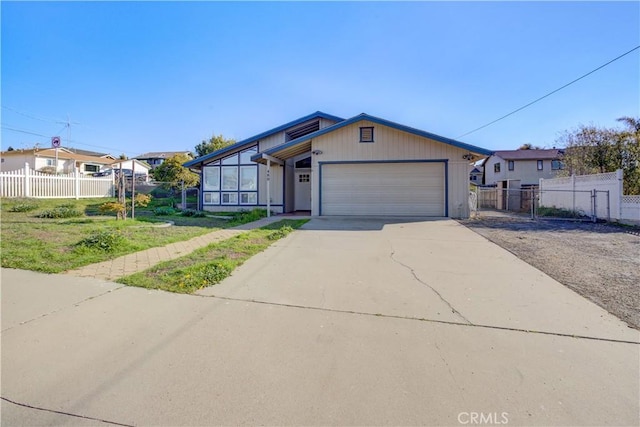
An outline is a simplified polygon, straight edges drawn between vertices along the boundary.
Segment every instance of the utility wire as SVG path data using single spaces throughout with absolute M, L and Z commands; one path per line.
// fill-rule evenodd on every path
M 520 111 L 565 88 L 590 75 L 614 62 L 631 53 L 639 49 L 640 49 L 640 44 L 632 49 L 624 53 L 602 65 L 585 74 L 570 82 L 525 105 L 501 117 L 475 129 L 456 137 L 456 139 L 463 137 L 489 126 Z
M 8 106 L 3 105 L 2 108 L 16 113 L 23 116 L 33 119 L 46 122 L 49 122 L 61 124 L 66 124 L 69 122 L 68 121 L 39 117 L 35 115 L 23 112 Z M 74 124 L 78 124 L 80 123 L 70 122 Z

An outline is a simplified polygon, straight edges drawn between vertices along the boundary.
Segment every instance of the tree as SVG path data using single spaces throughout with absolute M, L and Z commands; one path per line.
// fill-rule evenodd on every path
M 125 155 L 127 154 L 121 153 L 118 158 L 120 160 L 126 160 L 129 158 Z
M 526 143 L 522 145 L 517 149 L 520 150 L 527 150 L 538 149 L 542 149 L 538 146 L 533 146 L 533 145 L 529 143 Z
M 176 190 L 182 188 L 182 182 L 184 181 L 185 187 L 196 187 L 199 183 L 199 175 L 192 172 L 183 166 L 183 164 L 191 159 L 186 154 L 177 154 L 167 159 L 160 165 L 152 171 L 154 179 L 163 183 L 164 187 Z
M 640 119 L 624 117 L 617 120 L 625 125 L 625 129 L 609 128 L 603 128 L 592 125 L 581 125 L 570 131 L 566 131 L 556 142 L 561 146 L 565 147 L 563 158 L 564 168 L 562 175 L 583 175 L 597 173 L 613 172 L 618 169 L 622 169 L 624 174 L 624 194 L 640 194 Z
M 227 139 L 222 135 L 214 135 L 208 140 L 204 140 L 199 144 L 195 146 L 195 150 L 198 157 L 203 156 L 210 153 L 226 147 L 235 143 L 236 141 L 233 139 Z
M 10 145 L 7 149 L 7 151 L 15 151 L 15 149 L 11 146 Z

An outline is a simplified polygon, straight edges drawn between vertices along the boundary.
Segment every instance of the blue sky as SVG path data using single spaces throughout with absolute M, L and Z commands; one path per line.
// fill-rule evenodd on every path
M 640 44 L 640 2 L 452 2 L 252 3 L 192 2 L 1 2 L 1 52 L 2 148 L 30 148 L 36 143 L 49 147 L 49 136 L 62 135 L 63 145 L 132 156 L 149 151 L 189 150 L 214 133 L 240 140 L 318 110 L 347 118 L 363 112 L 454 139 L 565 84 Z M 561 132 L 583 123 L 614 127 L 619 116 L 640 116 L 640 49 L 569 87 L 500 122 L 459 139 L 487 149 L 514 149 L 524 143 L 551 147 Z M 70 144 L 63 121 L 69 116 L 72 123 Z

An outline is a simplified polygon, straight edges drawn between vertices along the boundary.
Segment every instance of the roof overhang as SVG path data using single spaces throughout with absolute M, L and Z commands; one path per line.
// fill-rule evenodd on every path
M 285 160 L 289 159 L 298 155 L 311 151 L 311 146 L 312 140 L 308 139 L 299 143 L 293 144 L 288 143 L 277 146 L 265 151 L 252 156 L 251 160 L 258 163 L 266 164 L 268 159 L 279 162 L 279 164 L 283 164 Z

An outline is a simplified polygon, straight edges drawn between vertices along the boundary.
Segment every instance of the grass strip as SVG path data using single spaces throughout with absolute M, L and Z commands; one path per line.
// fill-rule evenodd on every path
M 174 260 L 163 262 L 144 271 L 118 279 L 117 282 L 131 286 L 162 290 L 179 293 L 192 293 L 200 289 L 217 284 L 230 275 L 234 269 L 243 264 L 247 259 L 264 250 L 276 241 L 286 236 L 292 231 L 300 227 L 309 220 L 284 220 L 233 237 L 224 241 L 211 244 L 182 257 Z

